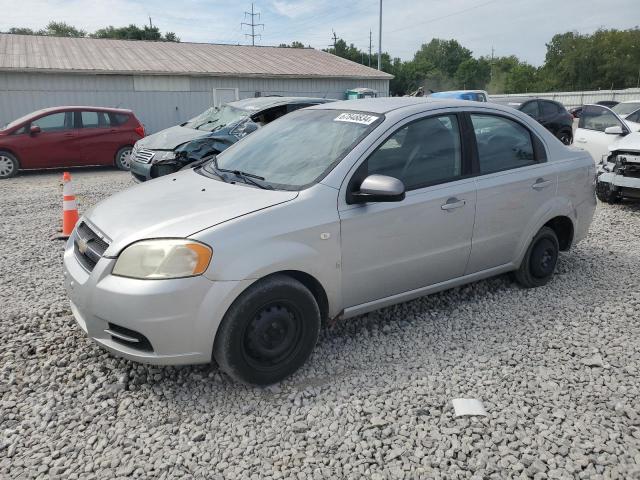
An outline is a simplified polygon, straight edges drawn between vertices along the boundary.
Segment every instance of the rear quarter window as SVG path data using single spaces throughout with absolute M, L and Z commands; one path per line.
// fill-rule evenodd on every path
M 119 126 L 126 123 L 130 119 L 129 115 L 120 113 L 109 113 L 109 117 L 111 125 L 114 126 Z

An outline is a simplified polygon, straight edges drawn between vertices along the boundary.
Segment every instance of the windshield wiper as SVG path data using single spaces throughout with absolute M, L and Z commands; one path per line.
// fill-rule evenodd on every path
M 265 181 L 265 178 L 251 173 L 238 170 L 227 169 L 218 167 L 217 158 L 214 158 L 212 162 L 216 171 L 226 173 L 231 173 L 242 179 L 245 183 L 254 185 L 262 189 L 274 190 L 273 186 L 267 183 L 260 183 Z

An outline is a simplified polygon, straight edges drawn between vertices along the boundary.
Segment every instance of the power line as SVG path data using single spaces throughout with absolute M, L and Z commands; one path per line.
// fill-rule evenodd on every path
M 489 1 L 461 10 L 445 15 L 421 22 L 409 25 L 404 26 L 401 28 L 389 31 L 386 33 L 393 33 L 406 30 L 414 27 L 419 26 L 441 20 L 447 18 L 479 8 L 483 7 L 492 3 L 494 3 L 499 0 L 489 0 Z
M 254 5 L 252 2 L 251 7 L 251 12 L 244 12 L 245 16 L 245 20 L 249 15 L 251 19 L 250 23 L 241 22 L 241 30 L 243 25 L 251 26 L 251 34 L 246 33 L 245 36 L 247 37 L 251 37 L 252 41 L 252 45 L 255 46 L 255 37 L 262 37 L 262 34 L 255 34 L 255 27 L 261 26 L 264 30 L 264 23 L 255 23 L 255 17 L 259 17 L 257 18 L 260 19 L 260 13 L 254 13 Z

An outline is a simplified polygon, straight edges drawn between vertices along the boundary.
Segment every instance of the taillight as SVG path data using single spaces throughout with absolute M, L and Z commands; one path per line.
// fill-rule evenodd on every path
M 145 135 L 145 130 L 143 125 L 138 125 L 140 126 L 135 127 L 134 131 L 141 137 L 144 137 Z

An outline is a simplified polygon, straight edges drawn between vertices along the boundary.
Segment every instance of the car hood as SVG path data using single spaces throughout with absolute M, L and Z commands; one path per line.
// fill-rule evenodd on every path
M 173 150 L 178 146 L 192 140 L 210 135 L 210 132 L 188 128 L 180 126 L 174 126 L 145 137 L 137 142 L 137 146 L 152 150 Z
M 126 246 L 141 239 L 158 238 L 184 238 L 208 228 L 244 215 L 292 200 L 299 194 L 294 191 L 265 190 L 243 184 L 230 184 L 203 176 L 192 170 L 188 170 L 143 183 L 116 194 L 98 204 L 85 215 L 84 219 L 108 238 L 110 245 L 104 256 L 115 256 Z
M 640 132 L 633 132 L 621 138 L 608 146 L 609 150 L 611 152 L 618 150 L 633 151 L 640 151 Z

